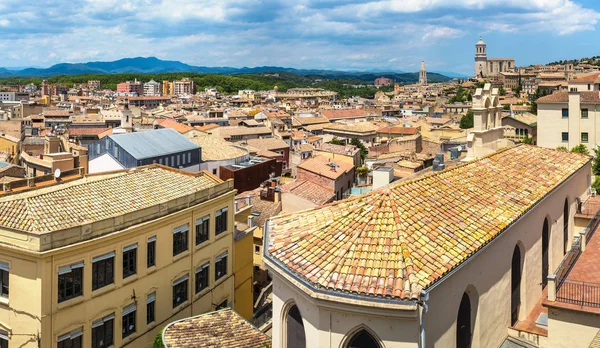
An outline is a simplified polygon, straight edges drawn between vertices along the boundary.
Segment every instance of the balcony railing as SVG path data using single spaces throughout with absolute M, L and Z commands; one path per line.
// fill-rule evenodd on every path
M 556 294 L 556 300 L 560 302 L 584 306 L 600 308 L 600 284 L 570 280 L 567 279 L 563 281 Z
M 600 284 L 598 283 L 580 281 L 568 279 L 568 275 L 585 249 L 586 246 L 600 225 L 600 210 L 595 212 L 588 224 L 580 234 L 580 236 L 576 237 L 571 248 L 559 266 L 554 275 L 553 282 L 549 283 L 550 286 L 556 286 L 555 295 L 555 300 L 564 303 L 600 308 Z

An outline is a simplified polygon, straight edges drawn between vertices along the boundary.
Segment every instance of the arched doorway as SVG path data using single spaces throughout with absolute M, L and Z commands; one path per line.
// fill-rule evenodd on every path
M 513 326 L 517 323 L 519 316 L 519 310 L 521 301 L 520 296 L 521 291 L 520 287 L 521 283 L 521 255 L 520 251 L 519 246 L 516 246 L 513 253 L 511 265 L 511 325 Z
M 302 318 L 299 310 L 296 305 L 292 305 L 289 310 L 287 314 L 286 321 L 286 340 L 285 338 L 287 348 L 306 348 L 306 340 L 304 327 Z
M 547 286 L 547 279 L 549 271 L 549 226 L 547 217 L 544 221 L 542 236 L 542 290 Z
M 354 335 L 350 340 L 346 348 L 380 348 L 380 344 L 378 342 L 366 329 L 362 329 L 357 332 Z
M 569 230 L 569 208 L 568 199 L 565 199 L 564 207 L 563 212 L 563 240 L 564 244 L 563 245 L 563 250 L 565 256 L 568 250 Z
M 457 319 L 456 348 L 470 348 L 472 343 L 471 318 L 471 304 L 470 299 L 467 293 L 464 293 L 460 304 Z

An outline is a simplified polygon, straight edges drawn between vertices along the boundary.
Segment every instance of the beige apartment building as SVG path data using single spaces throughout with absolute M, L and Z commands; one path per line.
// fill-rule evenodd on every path
M 173 81 L 173 93 L 174 95 L 195 94 L 195 83 L 194 81 L 187 78 L 182 78 L 184 79 Z
M 579 201 L 587 198 L 590 181 L 590 158 L 579 154 L 519 144 L 459 166 L 409 181 L 402 181 L 365 194 L 293 214 L 283 214 L 269 219 L 266 224 L 264 260 L 273 278 L 273 347 L 282 348 L 327 347 L 378 348 L 421 347 L 499 347 L 505 343 L 507 347 L 561 347 L 549 344 L 545 337 L 538 337 L 538 344 L 522 345 L 528 329 L 522 326 L 540 305 L 552 273 L 562 261 L 566 251 L 574 244 L 574 218 Z
M 562 146 L 571 149 L 580 144 L 584 144 L 591 154 L 594 147 L 600 143 L 600 125 L 596 122 L 600 120 L 600 91 L 579 91 L 575 88 L 569 91 L 560 91 L 538 99 L 537 136 L 537 144 L 542 147 L 555 148 Z
M 0 301 L 0 347 L 149 347 L 157 334 L 168 322 L 222 308 L 234 306 L 234 263 L 233 182 L 221 180 L 207 172 L 190 173 L 157 165 L 86 176 L 69 181 L 36 183 L 35 188 L 13 183 L 11 192 L 0 193 L 0 278 L 2 282 Z M 247 296 L 252 299 L 250 281 Z

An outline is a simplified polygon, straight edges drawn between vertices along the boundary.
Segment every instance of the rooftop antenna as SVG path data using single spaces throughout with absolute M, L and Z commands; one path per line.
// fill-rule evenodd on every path
M 60 178 L 61 174 L 61 170 L 58 168 L 57 168 L 54 173 L 54 177 L 56 181 L 57 179 L 57 182 Z

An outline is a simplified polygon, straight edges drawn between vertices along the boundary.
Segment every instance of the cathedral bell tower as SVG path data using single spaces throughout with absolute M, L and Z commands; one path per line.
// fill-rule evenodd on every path
M 480 40 L 476 44 L 475 62 L 474 77 L 478 78 L 479 77 L 486 77 L 488 73 L 487 70 L 487 58 L 486 45 L 480 36 Z

